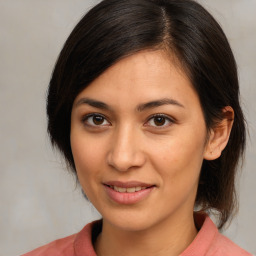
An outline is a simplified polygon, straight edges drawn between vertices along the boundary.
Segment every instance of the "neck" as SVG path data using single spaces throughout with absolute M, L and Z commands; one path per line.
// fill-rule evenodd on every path
M 160 223 L 145 230 L 139 231 L 128 231 L 120 229 L 103 220 L 103 225 L 102 232 L 99 236 L 95 245 L 97 256 L 150 256 L 152 255 L 157 256 L 176 256 L 183 252 L 193 240 L 197 233 L 197 231 L 194 223 L 193 214 L 186 217 L 177 216 L 177 218 L 168 219 L 164 220 Z

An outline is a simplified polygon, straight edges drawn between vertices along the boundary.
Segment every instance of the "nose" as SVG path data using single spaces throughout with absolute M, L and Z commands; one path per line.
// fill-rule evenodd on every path
M 127 171 L 134 168 L 138 168 L 144 165 L 146 158 L 142 148 L 139 132 L 136 133 L 132 127 L 123 127 L 114 133 L 111 140 L 111 144 L 110 149 L 107 156 L 107 161 L 110 166 L 117 170 L 122 172 Z

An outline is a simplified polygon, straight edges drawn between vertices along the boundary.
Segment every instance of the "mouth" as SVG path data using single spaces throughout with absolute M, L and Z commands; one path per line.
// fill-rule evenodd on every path
M 133 204 L 138 202 L 148 197 L 156 186 L 156 185 L 149 184 L 135 181 L 127 182 L 112 181 L 104 183 L 103 184 L 109 197 L 114 201 L 120 204 Z
M 123 182 L 119 181 L 110 181 L 103 183 L 103 185 L 107 186 L 113 189 L 118 192 L 123 193 L 132 193 L 143 190 L 149 188 L 154 187 L 155 185 L 147 183 L 136 181 Z
M 139 186 L 126 188 L 127 187 L 122 187 L 107 185 L 109 187 L 118 192 L 123 193 L 132 193 L 137 192 L 148 188 L 150 187 L 143 187 Z

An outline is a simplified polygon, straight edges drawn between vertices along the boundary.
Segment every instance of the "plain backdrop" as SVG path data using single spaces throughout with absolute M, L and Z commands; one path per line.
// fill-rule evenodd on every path
M 86 11 L 99 1 L 85 0 L 0 0 L 0 256 L 6 256 L 19 255 L 58 238 L 77 232 L 88 222 L 99 217 L 97 211 L 82 197 L 80 189 L 76 184 L 74 177 L 65 170 L 65 166 L 58 154 L 52 150 L 46 132 L 46 121 L 45 106 L 46 92 L 51 72 L 62 45 L 74 26 Z M 200 2 L 208 9 L 221 24 L 229 39 L 238 64 L 240 80 L 242 105 L 247 118 L 250 135 L 247 146 L 246 156 L 242 174 L 238 183 L 240 199 L 240 210 L 236 218 L 225 232 L 228 237 L 250 252 L 256 254 L 255 232 L 256 228 L 256 174 L 255 170 L 256 162 L 256 109 L 255 105 L 256 89 L 256 0 L 201 0 Z

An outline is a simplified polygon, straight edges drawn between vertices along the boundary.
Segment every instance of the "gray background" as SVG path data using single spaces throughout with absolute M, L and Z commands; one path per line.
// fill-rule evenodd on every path
M 95 209 L 82 198 L 79 187 L 76 188 L 74 177 L 65 170 L 65 166 L 58 154 L 52 151 L 46 133 L 45 98 L 48 81 L 57 56 L 66 38 L 73 27 L 85 12 L 98 1 L 80 0 L 0 0 L 0 95 L 0 256 L 18 255 L 56 239 L 77 232 L 88 222 L 99 217 Z M 229 39 L 237 60 L 240 75 L 242 103 L 248 122 L 250 138 L 248 142 L 245 162 L 239 184 L 240 210 L 236 218 L 225 232 L 227 236 L 252 253 L 256 254 L 256 240 L 255 236 L 256 222 L 256 175 L 255 171 L 256 161 L 256 109 L 255 105 L 256 89 L 255 83 L 256 79 L 256 0 L 201 0 L 200 2 L 210 11 L 221 24 Z

